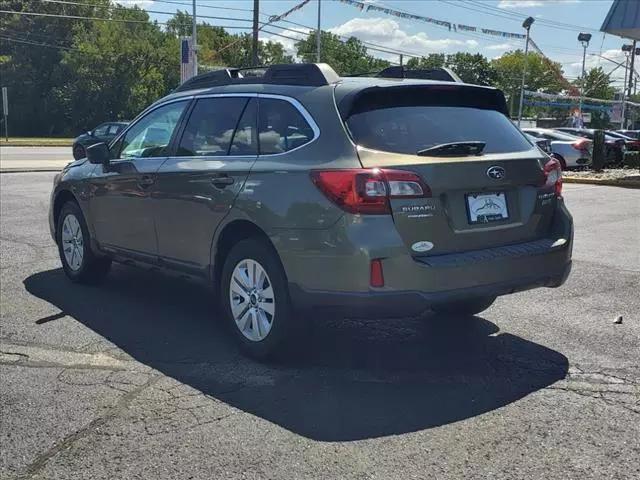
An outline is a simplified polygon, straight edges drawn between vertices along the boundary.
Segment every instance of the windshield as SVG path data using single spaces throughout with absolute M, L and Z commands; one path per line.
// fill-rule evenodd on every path
M 400 106 L 365 111 L 351 115 L 345 122 L 354 140 L 358 145 L 377 150 L 407 154 L 413 154 L 437 145 L 460 142 L 483 142 L 485 146 L 483 153 L 499 153 L 518 152 L 530 150 L 532 146 L 505 115 L 497 111 L 470 107 L 432 106 Z

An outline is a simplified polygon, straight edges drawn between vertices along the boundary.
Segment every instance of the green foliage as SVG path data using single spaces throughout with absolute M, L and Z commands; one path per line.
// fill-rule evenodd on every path
M 640 152 L 635 151 L 633 152 L 625 152 L 624 158 L 623 161 L 624 166 L 631 168 L 636 168 L 640 169 Z
M 494 68 L 487 58 L 480 54 L 474 54 L 462 52 L 452 54 L 430 54 L 426 57 L 416 58 L 411 58 L 407 63 L 407 67 L 413 69 L 417 68 L 426 69 L 443 67 L 447 67 L 454 71 L 464 82 L 473 84 L 484 85 L 493 85 L 496 81 L 496 72 Z
M 349 38 L 346 42 L 341 41 L 339 37 L 329 32 L 321 31 L 321 62 L 328 63 L 339 75 L 359 74 L 377 72 L 389 66 L 389 62 L 369 55 L 366 48 L 362 42 L 354 37 Z M 307 38 L 301 40 L 296 43 L 297 55 L 300 60 L 304 62 L 316 62 L 317 58 L 316 41 L 316 33 L 312 32 Z

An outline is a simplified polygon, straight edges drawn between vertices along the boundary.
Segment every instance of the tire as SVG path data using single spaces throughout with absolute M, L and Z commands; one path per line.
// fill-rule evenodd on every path
M 86 157 L 86 150 L 82 145 L 78 144 L 74 145 L 72 150 L 73 156 L 75 160 L 79 160 Z
M 497 297 L 481 297 L 472 299 L 448 303 L 444 304 L 434 305 L 431 308 L 435 313 L 442 314 L 471 315 L 475 315 L 489 308 L 493 304 Z
M 293 318 L 286 276 L 277 254 L 267 242 L 256 238 L 239 241 L 230 251 L 225 260 L 221 276 L 220 300 L 229 326 L 242 351 L 249 356 L 259 360 L 265 360 L 280 356 L 289 350 L 298 331 Z M 254 269 L 259 274 L 251 276 L 249 270 Z M 260 271 L 264 272 L 265 276 L 259 275 Z
M 96 284 L 104 280 L 110 269 L 111 258 L 96 256 L 90 248 L 90 235 L 82 211 L 76 202 L 70 201 L 63 205 L 56 226 L 56 238 L 63 269 L 67 277 L 73 282 L 87 284 Z

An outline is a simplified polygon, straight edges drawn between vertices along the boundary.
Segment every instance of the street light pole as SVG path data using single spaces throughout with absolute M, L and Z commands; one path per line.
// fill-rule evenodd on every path
M 585 71 L 586 51 L 590 40 L 592 35 L 588 33 L 581 33 L 578 35 L 578 39 L 581 43 L 583 47 L 582 73 L 581 78 L 580 96 L 579 105 L 579 115 L 581 126 L 583 126 L 583 116 L 582 111 L 584 96 L 584 92 L 585 78 L 586 76 Z
M 523 70 L 521 86 L 520 98 L 518 116 L 518 120 L 517 124 L 519 128 L 520 127 L 523 109 L 524 96 L 524 92 L 527 69 L 528 57 L 528 51 L 530 31 L 531 26 L 535 21 L 533 17 L 528 17 L 522 24 L 526 31 L 526 39 L 524 57 Z
M 196 0 L 193 0 L 192 5 L 192 47 L 194 71 L 194 76 L 198 75 L 198 67 L 197 44 L 197 27 L 196 4 Z
M 316 39 L 317 45 L 317 63 L 321 63 L 321 0 L 318 0 L 317 21 Z

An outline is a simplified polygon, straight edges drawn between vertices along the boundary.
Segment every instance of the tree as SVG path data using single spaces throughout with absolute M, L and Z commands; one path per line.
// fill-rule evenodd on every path
M 493 85 L 496 80 L 496 72 L 486 57 L 480 54 L 474 54 L 463 52 L 448 55 L 442 54 L 430 54 L 426 57 L 416 58 L 411 58 L 407 63 L 407 67 L 413 69 L 427 69 L 447 67 L 457 74 L 464 82 L 473 84 L 484 85 Z
M 198 60 L 204 69 L 219 66 L 237 67 L 239 68 L 252 66 L 252 36 L 246 33 L 237 35 L 231 34 L 221 27 L 213 26 L 206 23 L 202 23 L 197 26 L 198 43 L 199 47 Z M 269 65 L 279 63 L 293 63 L 293 58 L 285 53 L 283 46 L 279 43 L 259 41 L 258 56 L 258 65 Z M 190 36 L 192 32 L 191 16 L 186 12 L 178 11 L 174 17 L 167 22 L 167 32 L 177 37 L 184 36 Z
M 66 51 L 73 47 L 74 37 L 78 30 L 90 28 L 92 21 L 85 20 L 50 17 L 41 17 L 12 14 L 2 14 L 2 33 L 4 38 L 0 43 L 0 74 L 4 85 L 8 87 L 10 100 L 11 130 L 12 135 L 27 135 L 31 134 L 48 135 L 64 133 L 65 121 L 60 115 L 60 106 L 52 94 L 55 89 L 62 86 L 67 80 L 60 70 L 60 63 Z M 32 11 L 57 15 L 62 14 L 78 16 L 99 16 L 105 11 L 104 6 L 109 4 L 109 0 L 88 0 L 78 3 L 95 4 L 95 6 L 46 3 L 36 0 L 0 0 L 0 10 L 17 12 Z
M 564 79 L 560 63 L 549 61 L 537 53 L 528 53 L 526 58 L 527 66 L 527 72 L 525 90 L 547 93 L 558 93 L 573 87 Z M 508 98 L 512 113 L 516 111 L 520 95 L 522 74 L 525 60 L 524 51 L 518 50 L 507 53 L 500 57 L 491 61 L 491 65 L 495 72 L 495 86 L 501 89 Z M 528 113 L 534 112 L 534 108 L 528 107 Z
M 616 91 L 614 87 L 611 86 L 612 80 L 604 71 L 601 67 L 595 67 L 586 72 L 584 82 L 584 96 L 587 97 L 609 100 L 613 99 Z M 595 128 L 609 128 L 610 117 L 605 109 L 591 110 L 591 118 L 590 127 Z M 581 80 L 577 79 L 574 83 L 578 89 L 582 81 Z M 604 104 L 593 103 L 601 108 Z M 585 101 L 586 106 L 591 102 Z
M 64 53 L 60 66 L 61 74 L 67 80 L 53 90 L 52 95 L 60 107 L 65 124 L 71 132 L 85 130 L 103 121 L 121 119 L 131 119 L 152 102 L 165 95 L 179 83 L 179 47 L 177 39 L 163 32 L 157 24 L 150 22 L 147 12 L 138 8 L 127 8 L 116 6 L 108 12 L 111 17 L 123 20 L 135 20 L 140 23 L 110 22 L 96 22 L 88 27 L 79 29 L 74 37 L 73 48 Z
M 322 45 L 321 52 L 321 62 L 328 63 L 339 75 L 359 74 L 377 72 L 389 66 L 389 62 L 372 56 L 367 53 L 367 49 L 362 42 L 354 37 L 349 38 L 347 41 L 342 41 L 338 36 L 329 32 L 321 31 L 321 38 Z M 312 32 L 305 38 L 296 43 L 297 56 L 303 61 L 309 63 L 316 62 L 316 33 Z

